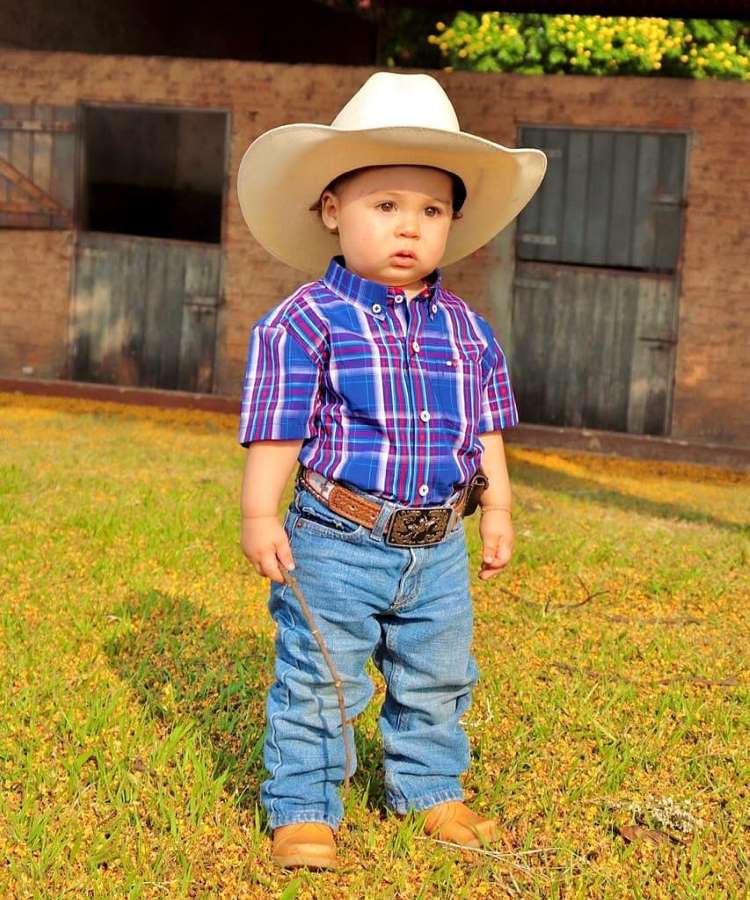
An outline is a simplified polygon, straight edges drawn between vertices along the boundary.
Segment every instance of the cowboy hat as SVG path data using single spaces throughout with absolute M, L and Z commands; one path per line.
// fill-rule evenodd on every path
M 460 223 L 450 230 L 441 266 L 457 261 L 483 246 L 508 224 L 532 198 L 544 176 L 548 159 L 540 149 L 509 148 L 461 130 L 449 97 L 435 78 L 429 75 L 378 72 L 369 77 L 328 126 L 309 122 L 278 126 L 258 136 L 245 151 L 239 168 L 237 189 L 242 214 L 252 234 L 268 252 L 298 270 L 318 274 L 340 250 L 337 236 L 326 229 L 316 212 L 309 210 L 329 183 L 342 173 L 365 166 L 392 165 L 429 165 L 454 173 L 463 180 L 467 194 Z

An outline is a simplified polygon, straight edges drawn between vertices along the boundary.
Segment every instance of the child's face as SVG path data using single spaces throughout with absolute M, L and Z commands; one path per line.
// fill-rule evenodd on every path
M 324 224 L 329 228 L 337 227 L 341 248 L 347 267 L 360 276 L 384 284 L 417 289 L 425 276 L 432 272 L 442 259 L 452 221 L 452 183 L 449 174 L 433 168 L 405 165 L 374 168 L 354 175 L 337 190 L 337 195 L 326 190 L 321 198 L 321 214 Z M 412 255 L 398 255 L 406 251 Z

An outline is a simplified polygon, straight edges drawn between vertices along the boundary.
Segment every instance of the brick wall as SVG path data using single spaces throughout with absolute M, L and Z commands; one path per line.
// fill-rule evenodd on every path
M 672 437 L 750 446 L 748 335 L 750 331 L 750 275 L 746 262 L 750 215 L 750 179 L 745 154 L 750 123 L 750 87 L 747 83 L 658 78 L 494 75 L 432 72 L 450 94 L 463 129 L 513 147 L 519 123 L 584 127 L 689 130 L 687 205 L 680 268 L 680 314 L 672 428 Z M 233 396 L 239 395 L 249 330 L 254 321 L 308 277 L 272 260 L 246 230 L 235 196 L 235 177 L 242 154 L 252 139 L 266 129 L 286 123 L 307 121 L 328 123 L 374 69 L 320 65 L 288 65 L 229 61 L 5 51 L 0 61 L 0 103 L 40 102 L 65 105 L 88 100 L 231 109 L 233 115 L 228 204 L 225 214 L 225 306 L 221 309 L 216 359 L 216 392 Z M 19 375 L 18 365 L 34 358 L 38 375 L 63 376 L 70 264 L 69 233 L 5 232 L 0 233 L 0 326 L 0 375 Z M 444 271 L 446 283 L 499 326 L 489 288 L 498 284 L 496 266 L 511 264 L 506 231 L 503 237 Z
M 68 345 L 69 278 L 71 269 L 73 232 L 67 231 L 28 231 L 1 229 L 0 234 L 0 375 L 23 376 L 23 367 L 32 366 L 34 376 L 42 378 L 57 378 L 64 372 Z

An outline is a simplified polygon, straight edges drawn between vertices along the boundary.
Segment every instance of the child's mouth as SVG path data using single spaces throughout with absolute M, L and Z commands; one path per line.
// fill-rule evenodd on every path
M 400 252 L 400 253 L 393 254 L 392 258 L 394 259 L 397 264 L 405 265 L 414 263 L 416 260 L 415 256 L 412 254 Z

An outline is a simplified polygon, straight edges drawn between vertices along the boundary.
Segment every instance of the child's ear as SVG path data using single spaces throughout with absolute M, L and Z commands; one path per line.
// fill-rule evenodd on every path
M 338 198 L 330 191 L 324 191 L 320 198 L 321 210 L 320 214 L 324 225 L 334 234 L 338 234 Z

